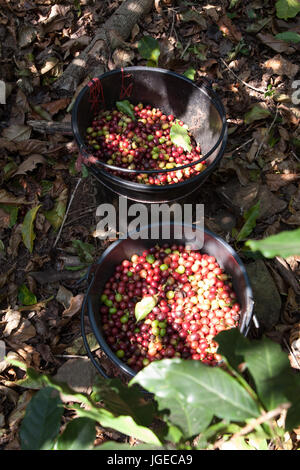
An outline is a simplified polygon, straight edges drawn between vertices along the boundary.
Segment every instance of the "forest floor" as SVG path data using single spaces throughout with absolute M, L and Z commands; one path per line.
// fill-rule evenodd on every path
M 20 449 L 18 430 L 27 405 L 34 392 L 14 385 L 23 375 L 23 371 L 6 363 L 4 355 L 55 376 L 82 391 L 89 391 L 96 372 L 86 357 L 80 330 L 80 311 L 87 283 L 77 284 L 85 271 L 79 267 L 97 259 L 109 243 L 93 236 L 97 223 L 96 208 L 105 199 L 98 182 L 85 171 L 76 172 L 78 152 L 70 128 L 74 92 L 64 93 L 55 84 L 61 80 L 67 67 L 90 43 L 95 33 L 122 4 L 122 0 L 68 0 L 2 1 L 0 12 L 0 167 L 1 171 L 0 216 L 0 449 Z M 200 84 L 203 76 L 210 79 L 225 108 L 229 132 L 227 148 L 220 165 L 195 197 L 195 202 L 205 202 L 205 226 L 226 240 L 236 250 L 247 267 L 255 298 L 255 312 L 260 328 L 251 328 L 250 334 L 254 337 L 266 334 L 286 350 L 293 368 L 300 369 L 300 354 L 291 347 L 300 332 L 299 298 L 300 256 L 264 260 L 244 250 L 244 240 L 237 242 L 236 237 L 244 223 L 244 214 L 260 200 L 260 212 L 249 237 L 256 239 L 298 227 L 300 222 L 300 107 L 294 96 L 299 67 L 300 45 L 273 38 L 280 32 L 299 31 L 300 15 L 287 21 L 277 18 L 273 1 L 259 2 L 255 0 L 206 2 L 161 0 L 153 2 L 151 9 L 134 25 L 128 37 L 120 39 L 107 56 L 104 66 L 106 70 L 132 65 L 145 65 L 147 61 L 140 56 L 137 43 L 144 35 L 153 36 L 160 44 L 159 67 L 182 73 L 192 67 L 195 71 L 195 82 Z M 119 374 L 96 346 L 95 352 L 111 375 Z M 99 442 L 110 438 L 110 433 L 99 432 Z M 82 81 L 76 85 L 75 95 L 82 87 Z M 93 77 L 84 76 L 83 84 Z

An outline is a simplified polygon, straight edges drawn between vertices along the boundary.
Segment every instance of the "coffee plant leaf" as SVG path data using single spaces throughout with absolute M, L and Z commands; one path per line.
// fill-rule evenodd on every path
M 288 401 L 293 389 L 294 382 L 291 373 L 289 360 L 287 354 L 282 350 L 280 345 L 270 340 L 269 338 L 264 337 L 259 340 L 251 340 L 245 339 L 237 348 L 237 353 L 243 356 L 246 364 L 254 380 L 257 392 L 259 397 L 266 409 L 271 410 Z
M 124 434 L 135 438 L 145 443 L 158 446 L 161 446 L 161 442 L 157 435 L 148 427 L 138 425 L 131 416 L 116 416 L 107 410 L 103 408 L 95 407 L 88 409 L 81 408 L 81 406 L 75 403 L 73 406 L 76 410 L 78 417 L 84 417 L 89 418 L 96 421 L 101 424 L 102 427 L 113 429 Z
M 283 258 L 287 258 L 287 257 L 300 254 L 300 228 L 288 231 L 283 231 L 278 234 L 270 236 L 264 239 L 260 240 L 248 240 L 244 245 L 248 247 L 253 251 L 258 251 L 262 253 L 266 258 L 272 258 L 276 256 L 279 256 Z
M 178 147 L 182 147 L 184 151 L 190 152 L 192 148 L 191 144 L 191 140 L 187 129 L 179 124 L 178 121 L 177 122 L 172 124 L 170 132 L 170 139 L 174 145 Z
M 116 104 L 117 109 L 121 112 L 127 115 L 133 119 L 134 120 L 136 120 L 136 118 L 132 109 L 131 106 L 130 102 L 128 100 L 125 100 L 121 101 L 117 101 Z
M 60 398 L 58 392 L 51 387 L 45 387 L 37 392 L 33 397 L 27 406 L 25 415 L 20 427 L 20 432 L 21 450 L 52 450 L 56 438 L 59 432 L 62 414 L 63 414 L 63 406 Z
M 244 358 L 243 355 L 237 353 L 238 348 L 240 343 L 244 343 L 242 342 L 247 340 L 240 332 L 238 328 L 233 328 L 219 333 L 215 336 L 215 340 L 218 345 L 218 354 L 221 354 L 235 370 L 238 370 L 239 365 L 243 362 Z
M 92 449 L 96 436 L 95 421 L 88 418 L 76 418 L 68 423 L 64 431 L 58 438 L 56 446 L 57 450 L 87 450 Z
M 93 450 L 111 450 L 124 451 L 128 450 L 132 451 L 137 450 L 135 451 L 148 450 L 154 451 L 157 450 L 162 450 L 166 449 L 165 447 L 161 446 L 156 446 L 145 444 L 140 444 L 132 446 L 131 444 L 127 443 L 121 443 L 113 441 L 109 441 L 102 444 L 93 448 Z
M 282 40 L 286 42 L 299 43 L 300 41 L 300 34 L 299 34 L 294 31 L 287 31 L 285 32 L 279 33 L 274 37 L 277 39 Z
M 155 63 L 157 66 L 160 53 L 160 49 L 159 42 L 154 38 L 150 36 L 145 35 L 138 43 L 138 51 L 142 58 Z
M 299 0 L 277 0 L 276 5 L 275 4 L 277 17 L 286 20 L 295 17 L 300 11 L 300 5 Z
M 154 296 L 149 296 L 145 297 L 135 305 L 135 317 L 137 322 L 138 322 L 144 319 L 153 309 L 156 306 L 157 302 L 157 298 Z
M 120 379 L 115 378 L 113 379 L 104 379 L 98 376 L 96 382 L 93 387 L 92 399 L 95 401 L 102 401 L 106 409 L 116 415 L 127 415 L 132 417 L 137 424 L 148 426 L 152 423 L 156 409 L 155 403 L 153 400 L 145 401 L 145 394 L 137 387 L 128 387 L 123 384 Z
M 244 388 L 227 373 L 217 367 L 212 368 L 198 361 L 175 358 L 155 361 L 142 370 L 131 380 L 130 385 L 137 383 L 147 390 L 154 394 L 160 410 L 171 410 L 167 420 L 172 424 L 179 427 L 187 439 L 205 430 L 214 416 L 228 420 L 241 421 L 251 418 L 255 418 L 260 414 L 256 403 Z

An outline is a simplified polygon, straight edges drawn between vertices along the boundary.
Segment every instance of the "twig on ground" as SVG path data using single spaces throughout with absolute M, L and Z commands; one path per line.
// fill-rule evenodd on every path
M 63 228 L 68 215 L 69 210 L 73 201 L 75 195 L 79 185 L 82 180 L 82 178 L 79 178 L 77 182 L 76 186 L 70 198 L 70 200 L 65 214 L 63 220 L 58 234 L 54 243 L 53 247 L 55 247 L 59 239 Z
M 267 90 L 259 89 L 247 83 L 238 77 L 238 75 L 233 72 L 227 64 L 221 57 L 220 59 L 225 66 L 235 77 L 238 80 L 245 86 L 259 93 L 265 94 Z

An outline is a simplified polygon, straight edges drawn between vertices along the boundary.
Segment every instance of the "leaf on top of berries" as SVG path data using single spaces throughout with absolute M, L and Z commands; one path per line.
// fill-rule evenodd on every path
M 130 102 L 128 100 L 124 100 L 122 101 L 117 101 L 116 104 L 117 109 L 121 112 L 127 115 L 133 119 L 134 120 L 136 120 L 133 110 L 132 110 Z
M 178 120 L 176 120 L 176 123 L 173 123 L 170 132 L 170 138 L 173 144 L 177 146 L 178 147 L 182 147 L 184 151 L 190 152 L 192 148 L 191 144 L 191 140 L 187 129 L 184 127 L 180 125 Z
M 140 301 L 135 305 L 135 314 L 136 320 L 137 322 L 143 320 L 153 309 L 156 306 L 157 302 L 157 298 L 154 296 L 146 296 Z

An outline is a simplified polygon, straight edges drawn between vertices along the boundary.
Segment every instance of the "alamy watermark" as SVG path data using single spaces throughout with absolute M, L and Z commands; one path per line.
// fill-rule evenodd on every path
M 180 204 L 175 202 L 171 204 L 151 204 L 135 203 L 128 206 L 127 198 L 119 197 L 118 206 L 107 203 L 100 204 L 97 209 L 96 216 L 100 218 L 93 236 L 103 239 L 123 238 L 161 240 L 183 240 L 187 243 L 194 249 L 198 249 L 202 248 L 204 240 L 204 204 Z
M 291 100 L 293 104 L 298 105 L 300 104 L 300 80 L 297 80 L 293 81 L 291 86 L 294 91 L 294 89 L 296 90 L 292 93 Z

